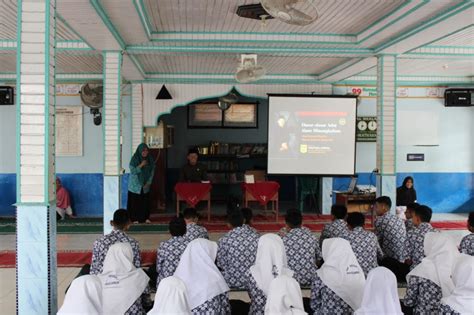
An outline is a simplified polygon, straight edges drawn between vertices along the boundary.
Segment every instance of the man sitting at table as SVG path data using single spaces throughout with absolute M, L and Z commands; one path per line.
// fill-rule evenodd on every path
M 206 166 L 198 162 L 198 150 L 195 148 L 188 150 L 187 159 L 187 164 L 182 168 L 180 173 L 179 182 L 199 182 L 208 180 L 207 175 L 207 170 Z

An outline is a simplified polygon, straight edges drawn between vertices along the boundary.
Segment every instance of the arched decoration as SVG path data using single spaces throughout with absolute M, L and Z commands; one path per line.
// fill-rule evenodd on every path
M 199 101 L 210 99 L 215 99 L 226 95 L 234 89 L 243 97 L 248 98 L 253 98 L 259 100 L 266 100 L 268 93 L 305 93 L 332 94 L 332 87 L 330 84 L 298 85 L 284 84 L 278 85 L 261 85 L 241 84 L 236 86 L 223 84 L 169 84 L 167 87 L 174 98 L 173 100 L 155 100 L 156 95 L 156 91 L 162 85 L 158 84 L 143 84 L 143 107 L 144 113 L 143 118 L 145 127 L 156 126 L 160 116 L 165 114 L 169 114 L 174 108 L 184 106 Z

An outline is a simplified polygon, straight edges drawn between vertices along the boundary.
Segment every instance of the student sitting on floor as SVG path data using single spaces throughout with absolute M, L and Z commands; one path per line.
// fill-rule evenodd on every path
M 351 248 L 349 241 L 341 238 L 332 238 L 324 240 L 322 248 L 323 264 L 317 272 L 314 282 L 311 289 L 311 308 L 315 314 L 332 314 L 347 315 L 351 314 L 361 306 L 362 299 L 365 282 L 365 276 Z
M 302 227 L 302 216 L 300 211 L 296 209 L 289 209 L 286 214 L 285 220 L 287 233 L 282 238 L 285 248 L 288 261 L 288 267 L 295 272 L 293 276 L 300 285 L 308 287 L 312 284 L 317 268 L 316 261 L 321 258 L 321 254 L 317 239 L 313 233 L 308 228 Z
M 152 309 L 146 314 L 151 315 L 186 315 L 191 314 L 191 310 L 188 303 L 187 296 L 187 291 L 184 282 L 177 277 L 171 276 L 166 278 L 162 279 L 158 287 L 155 297 L 154 305 Z
M 307 314 L 304 310 L 302 294 L 301 293 L 301 289 L 297 281 L 293 278 L 287 275 L 280 275 L 270 282 L 268 297 L 265 308 L 265 314 L 273 315 L 274 314 L 289 314 L 300 315 Z
M 84 314 L 97 315 L 102 314 L 102 285 L 99 277 L 91 275 L 84 275 L 73 280 L 67 292 L 62 306 L 57 313 L 59 315 L 71 315 Z
M 255 264 L 250 268 L 248 278 L 247 289 L 251 301 L 249 314 L 256 315 L 263 315 L 271 282 L 277 277 L 281 275 L 286 275 L 291 277 L 293 275 L 293 271 L 287 268 L 287 259 L 283 242 L 281 238 L 276 234 L 268 233 L 260 237 L 258 244 L 257 254 Z
M 199 216 L 195 208 L 186 208 L 183 212 L 183 216 L 186 223 L 186 232 L 185 237 L 189 241 L 191 241 L 198 238 L 202 238 L 209 239 L 208 232 L 205 227 L 202 226 L 197 224 L 199 217 Z
M 432 214 L 432 210 L 428 207 L 424 205 L 420 205 L 420 206 L 414 209 L 413 218 L 414 229 L 407 233 L 406 245 L 407 255 L 407 259 L 406 263 L 410 265 L 410 270 L 412 270 L 418 265 L 419 265 L 424 257 L 424 241 L 425 235 L 429 232 L 435 232 L 435 229 L 431 226 L 430 222 Z
M 347 210 L 346 206 L 342 205 L 332 205 L 331 210 L 332 222 L 325 225 L 321 233 L 319 244 L 321 248 L 323 241 L 328 238 L 333 238 L 338 237 L 343 238 L 347 238 L 349 231 L 345 219 L 347 215 Z
M 71 201 L 69 193 L 64 186 L 63 187 L 59 177 L 57 177 L 56 180 L 56 208 L 57 214 L 60 218 L 64 220 L 66 216 L 66 214 L 71 218 L 76 218 L 76 217 L 73 213 L 71 206 Z
M 468 229 L 471 233 L 465 236 L 462 240 L 460 244 L 460 252 L 469 255 L 474 256 L 474 212 L 470 212 L 467 224 Z
M 404 282 L 407 274 L 409 271 L 409 266 L 405 264 L 406 253 L 405 249 L 406 237 L 406 232 L 405 225 L 402 219 L 389 212 L 392 204 L 390 198 L 386 196 L 381 196 L 376 199 L 375 210 L 377 217 L 375 221 L 375 234 L 377 235 L 380 246 L 385 256 L 379 264 L 391 270 L 396 275 L 399 282 Z
M 354 315 L 376 315 L 380 314 L 403 315 L 401 308 L 398 292 L 397 284 L 397 280 L 394 274 L 388 269 L 384 267 L 377 267 L 369 272 L 367 278 L 362 301 L 360 308 L 354 312 Z
M 114 214 L 113 219 L 110 223 L 113 227 L 112 232 L 97 239 L 94 243 L 93 248 L 92 261 L 90 270 L 90 274 L 96 275 L 102 273 L 104 260 L 110 247 L 116 243 L 123 242 L 129 243 L 133 250 L 133 262 L 136 268 L 140 268 L 141 262 L 139 243 L 134 239 L 125 233 L 129 228 L 131 224 L 128 211 L 124 209 L 117 209 Z
M 104 261 L 103 272 L 97 276 L 101 279 L 102 286 L 103 308 L 102 307 L 103 314 L 123 314 L 127 315 L 144 314 L 143 304 L 142 299 L 148 292 L 147 286 L 150 279 L 141 268 L 136 268 L 132 262 L 133 256 L 133 252 L 129 243 L 122 243 L 118 242 L 110 247 Z
M 240 210 L 237 209 L 230 212 L 228 218 L 229 224 L 233 229 L 220 238 L 218 242 L 217 265 L 221 271 L 229 287 L 233 288 L 244 289 L 247 282 L 246 276 L 249 269 L 255 262 L 259 236 L 256 232 L 247 225 L 243 225 L 244 218 Z
M 186 285 L 187 291 L 188 302 L 193 314 L 231 314 L 230 305 L 227 292 L 230 290 L 221 274 L 214 263 L 217 255 L 217 243 L 202 238 L 198 238 L 189 243 L 180 260 L 178 266 L 174 275 L 183 281 Z
M 451 294 L 441 300 L 440 313 L 445 314 L 455 315 L 462 314 L 472 314 L 474 311 L 474 257 L 463 254 L 462 253 L 455 263 L 452 277 L 455 287 Z
M 412 217 L 413 217 L 414 209 L 420 206 L 418 203 L 411 203 L 406 206 L 405 218 L 406 216 L 405 225 L 406 231 L 407 233 L 411 230 L 415 228 Z
M 169 224 L 169 231 L 172 237 L 168 240 L 161 243 L 157 251 L 156 269 L 157 273 L 157 278 L 156 283 L 157 287 L 162 279 L 173 275 L 179 262 L 181 256 L 186 248 L 188 241 L 184 236 L 186 233 L 186 224 L 183 218 L 178 218 L 176 217 L 171 220 Z
M 348 238 L 354 253 L 363 271 L 365 276 L 374 268 L 378 267 L 377 259 L 382 259 L 383 254 L 375 234 L 369 231 L 365 231 L 363 227 L 365 222 L 365 218 L 363 214 L 358 212 L 348 213 L 347 221 L 350 231 Z
M 438 314 L 440 305 L 441 298 L 449 296 L 452 292 L 454 288 L 454 284 L 451 278 L 452 271 L 454 264 L 460 255 L 455 244 L 450 237 L 442 233 L 430 232 L 426 234 L 424 242 L 424 252 L 426 256 L 418 266 L 407 275 L 407 288 L 406 295 L 403 301 L 405 307 L 412 308 L 414 314 Z

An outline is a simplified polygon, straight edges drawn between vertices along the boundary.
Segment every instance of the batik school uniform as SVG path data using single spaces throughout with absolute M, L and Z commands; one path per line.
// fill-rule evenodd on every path
M 460 244 L 460 252 L 469 255 L 474 256 L 474 233 L 470 233 L 472 234 L 469 234 L 464 237 L 463 238 Z
M 337 219 L 332 222 L 325 225 L 322 230 L 319 242 L 320 248 L 322 247 L 322 244 L 324 240 L 325 239 L 338 237 L 346 239 L 349 233 L 349 229 L 348 229 L 346 221 L 342 219 Z
M 187 231 L 185 235 L 185 237 L 189 242 L 195 239 L 200 238 L 209 239 L 208 232 L 206 228 L 195 223 L 191 223 L 187 224 Z
M 364 230 L 363 227 L 356 227 L 349 233 L 348 238 L 350 244 L 359 264 L 364 272 L 365 276 L 374 268 L 378 267 L 377 259 L 382 259 L 383 253 L 379 244 L 376 236 L 374 233 Z
M 313 233 L 307 227 L 301 227 L 292 229 L 282 237 L 288 261 L 288 268 L 294 271 L 293 278 L 302 286 L 309 286 L 311 285 L 317 270 L 316 260 L 320 258 L 321 254 L 317 239 Z
M 243 225 L 235 228 L 227 233 L 218 241 L 217 264 L 221 272 L 229 287 L 234 288 L 244 289 L 247 281 L 246 280 L 249 268 L 253 265 L 255 261 L 258 244 L 259 235 L 252 228 L 247 225 Z
M 327 240 L 323 243 L 322 256 L 324 263 L 317 272 L 311 290 L 310 305 L 315 314 L 353 314 L 361 305 L 365 283 L 365 277 L 356 257 L 353 252 L 349 241 L 341 238 L 332 238 Z
M 224 315 L 231 314 L 231 309 L 229 300 L 228 293 L 223 293 L 213 298 L 194 308 L 191 311 L 192 314 L 203 315 L 203 314 Z
M 401 262 L 405 260 L 405 252 L 406 232 L 405 225 L 402 219 L 393 214 L 387 212 L 383 215 L 376 218 L 375 223 L 375 233 L 377 236 L 382 250 L 385 256 L 392 258 Z
M 413 219 L 407 219 L 404 221 L 406 230 L 407 233 L 411 230 L 415 228 L 416 228 L 412 220 Z
M 168 240 L 161 243 L 157 251 L 156 269 L 157 273 L 157 287 L 162 279 L 169 277 L 173 275 L 180 260 L 182 254 L 186 248 L 188 241 L 184 236 L 174 236 Z
M 131 245 L 133 252 L 133 263 L 136 268 L 141 268 L 141 261 L 139 245 L 137 241 L 131 237 L 127 235 L 124 231 L 118 230 L 114 230 L 108 234 L 101 237 L 94 242 L 93 248 L 92 261 L 90 270 L 90 274 L 95 275 L 102 273 L 104 260 L 110 247 L 115 244 L 120 242 L 124 243 L 128 243 Z
M 431 232 L 435 232 L 435 230 L 430 223 L 424 222 L 417 227 L 411 230 L 407 234 L 406 242 L 407 258 L 412 259 L 412 265 L 410 266 L 410 270 L 413 270 L 417 265 L 421 263 L 422 259 L 425 257 L 424 252 L 424 240 L 426 233 Z
M 415 276 L 411 276 L 408 281 L 406 294 L 403 300 L 404 305 L 413 308 L 413 314 L 439 314 L 440 303 L 442 296 L 442 288 L 430 280 L 420 277 Z
M 459 313 L 454 310 L 449 306 L 444 304 L 440 304 L 439 310 L 439 314 L 448 315 L 464 315 L 460 313 Z

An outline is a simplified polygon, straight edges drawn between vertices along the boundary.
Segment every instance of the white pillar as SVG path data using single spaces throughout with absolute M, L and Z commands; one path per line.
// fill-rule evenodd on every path
M 112 229 L 110 222 L 116 209 L 121 208 L 121 168 L 122 170 L 121 156 L 121 77 L 122 55 L 120 51 L 106 51 L 103 53 L 104 93 L 103 119 L 104 139 L 104 212 L 103 218 L 104 228 L 104 234 L 109 233 Z
M 132 107 L 131 111 L 132 117 L 132 149 L 131 153 L 133 157 L 135 151 L 139 144 L 143 142 L 143 95 L 142 84 L 132 84 Z
M 377 196 L 389 196 L 392 200 L 392 211 L 394 211 L 394 207 L 396 200 L 396 86 L 397 64 L 396 56 L 392 55 L 381 55 L 377 57 L 377 118 L 378 122 L 377 135 L 377 166 L 379 173 L 377 176 Z
M 17 102 L 16 136 L 17 140 L 16 165 L 17 193 L 17 263 L 17 314 L 55 314 L 57 310 L 57 288 L 55 187 L 55 118 L 55 69 L 55 0 L 19 0 L 17 18 L 17 82 L 16 86 Z

